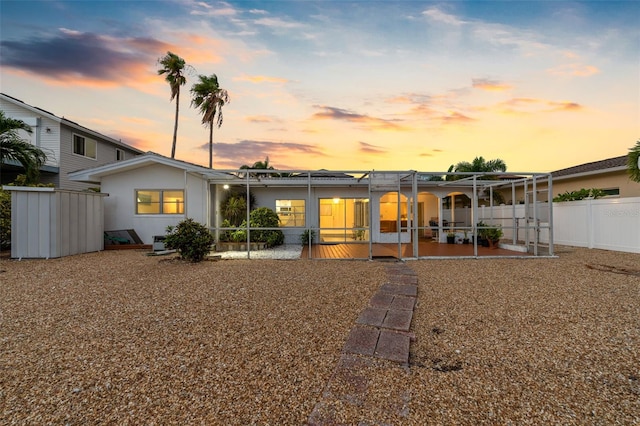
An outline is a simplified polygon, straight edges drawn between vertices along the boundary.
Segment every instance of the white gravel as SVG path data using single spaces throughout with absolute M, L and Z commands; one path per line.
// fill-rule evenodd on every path
M 248 255 L 247 251 L 231 251 L 211 253 L 215 256 L 219 256 L 223 259 L 279 259 L 283 260 L 290 259 L 299 259 L 301 254 L 302 248 L 301 244 L 285 244 L 276 247 L 262 250 L 253 250 Z

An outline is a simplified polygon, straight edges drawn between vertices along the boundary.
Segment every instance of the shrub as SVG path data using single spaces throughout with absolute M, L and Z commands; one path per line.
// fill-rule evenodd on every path
M 250 224 L 251 228 L 275 228 L 279 227 L 279 219 L 276 213 L 272 210 L 266 207 L 262 207 L 254 210 L 250 213 Z M 284 234 L 279 230 L 255 230 L 251 229 L 251 242 L 266 242 L 269 247 L 271 247 L 283 244 L 284 240 Z
M 312 244 L 315 238 L 315 232 L 316 231 L 307 229 L 300 236 L 300 240 L 303 245 L 307 245 L 311 242 Z
M 188 260 L 192 262 L 201 262 L 209 252 L 214 241 L 214 237 L 205 226 L 197 222 L 190 218 L 187 218 L 179 223 L 176 227 L 171 226 L 167 227 L 167 235 L 165 241 L 165 246 L 170 249 L 176 249 L 180 255 L 182 259 Z
M 582 200 L 586 198 L 598 198 L 602 197 L 606 195 L 604 191 L 600 189 L 595 188 L 587 189 L 583 188 L 579 190 L 570 192 L 566 191 L 565 193 L 557 195 L 553 200 L 553 202 L 558 202 L 573 201 Z

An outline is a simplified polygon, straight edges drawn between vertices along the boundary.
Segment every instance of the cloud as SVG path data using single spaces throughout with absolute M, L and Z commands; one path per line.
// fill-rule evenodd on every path
M 3 67 L 40 76 L 53 84 L 96 86 L 133 85 L 152 79 L 155 75 L 149 72 L 150 64 L 154 64 L 160 54 L 171 47 L 167 44 L 155 39 L 142 37 L 132 38 L 126 37 L 118 38 L 89 33 L 85 33 L 63 28 L 57 36 L 50 38 L 36 38 L 20 41 L 1 40 L 0 47 Z
M 426 17 L 432 21 L 454 26 L 461 26 L 467 23 L 454 15 L 445 12 L 439 9 L 440 8 L 433 7 L 422 12 L 422 15 Z
M 554 101 L 542 99 L 530 98 L 513 98 L 509 100 L 498 104 L 498 109 L 505 114 L 519 114 L 552 112 L 581 111 L 584 107 L 576 102 L 566 101 Z
M 314 105 L 314 108 L 322 110 L 312 115 L 312 119 L 326 119 L 344 121 L 361 124 L 366 128 L 370 130 L 394 130 L 401 131 L 407 129 L 396 122 L 399 120 L 388 120 L 369 116 L 348 111 L 344 109 L 328 106 Z
M 448 114 L 441 117 L 441 121 L 446 124 L 464 123 L 469 122 L 475 121 L 476 120 L 463 114 L 455 111 L 453 111 Z
M 280 18 L 266 17 L 255 19 L 254 24 L 274 29 L 294 29 L 304 27 L 301 23 L 291 21 L 287 21 Z
M 480 78 L 476 79 L 472 79 L 472 87 L 478 89 L 486 91 L 498 91 L 496 92 L 511 90 L 513 87 L 509 84 L 497 81 L 484 78 Z
M 245 164 L 252 164 L 259 160 L 263 159 L 267 156 L 271 159 L 275 166 L 275 162 L 278 158 L 287 157 L 329 157 L 323 151 L 314 145 L 301 143 L 289 142 L 280 142 L 253 140 L 244 140 L 234 143 L 214 143 L 213 151 L 214 159 L 214 163 L 218 168 L 221 163 L 230 168 L 238 168 Z M 208 153 L 209 147 L 208 142 L 199 146 L 198 149 Z
M 359 142 L 359 151 L 364 154 L 372 154 L 376 155 L 387 154 L 388 150 L 380 148 L 380 147 L 370 144 L 363 142 Z
M 277 77 L 273 77 L 258 75 L 243 75 L 233 78 L 234 81 L 246 81 L 257 84 L 262 83 L 288 83 L 289 81 L 288 79 Z
M 600 73 L 600 70 L 594 66 L 575 63 L 567 64 L 561 65 L 557 67 L 548 69 L 547 72 L 552 75 L 561 76 L 565 76 L 588 77 Z
M 246 116 L 245 120 L 251 123 L 279 123 L 283 121 L 279 119 L 271 116 L 263 115 L 259 115 L 255 116 Z

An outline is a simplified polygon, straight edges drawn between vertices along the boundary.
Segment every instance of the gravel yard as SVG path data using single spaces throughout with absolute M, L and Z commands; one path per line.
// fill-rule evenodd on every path
M 385 279 L 385 263 L 361 261 L 280 260 L 225 260 L 188 264 L 171 257 L 149 257 L 138 251 L 112 251 L 48 260 L 0 261 L 0 424 L 151 424 L 303 425 L 329 384 L 342 384 L 334 375 L 346 338 L 363 308 Z M 367 359 L 359 373 L 367 377 L 353 404 L 335 404 L 337 415 L 346 424 L 622 424 L 640 424 L 640 255 L 561 247 L 557 259 L 410 260 L 406 264 L 418 274 L 419 292 L 411 329 L 417 337 L 411 345 L 410 366 Z

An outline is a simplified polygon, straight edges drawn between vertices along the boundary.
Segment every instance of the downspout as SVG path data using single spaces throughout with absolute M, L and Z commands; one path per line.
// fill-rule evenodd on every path
M 513 230 L 512 243 L 516 246 L 517 242 L 519 223 L 518 224 L 519 219 L 516 216 L 515 193 L 515 182 L 511 182 L 512 194 L 512 210 L 513 226 Z
M 474 257 L 478 257 L 478 242 L 477 225 L 476 221 L 478 210 L 478 202 L 477 181 L 477 177 L 474 173 L 473 178 L 473 186 L 472 209 L 472 231 L 474 243 Z
M 246 172 L 246 214 L 247 238 L 246 242 L 247 250 L 247 258 L 250 259 L 250 202 L 250 184 L 249 177 L 250 173 Z
M 187 171 L 183 169 L 184 180 L 183 189 L 185 198 L 184 203 L 184 217 L 188 219 L 187 207 L 189 198 L 188 195 L 188 183 L 187 185 L 188 180 Z
M 402 225 L 401 216 L 401 189 L 400 174 L 398 173 L 396 174 L 397 182 L 397 218 L 396 216 L 397 224 L 397 230 L 398 240 L 397 238 L 398 246 L 398 258 L 401 259 L 402 257 L 402 230 L 401 223 Z
M 537 209 L 538 211 L 537 200 L 537 177 L 534 173 L 533 178 L 533 189 L 532 187 L 533 195 L 533 211 L 534 233 L 534 256 L 538 256 L 539 227 L 538 222 L 538 214 Z
M 305 217 L 306 227 L 308 231 L 309 235 L 308 244 L 308 259 L 312 259 L 312 252 L 313 238 L 311 238 L 314 232 L 309 220 L 310 216 L 308 213 L 311 209 L 311 198 L 312 194 L 311 187 L 311 174 L 308 170 L 307 175 L 307 202 L 305 206 Z M 319 217 L 318 213 L 317 220 L 317 235 L 318 241 L 320 240 Z M 319 212 L 319 207 L 315 210 Z
M 554 255 L 554 239 L 553 235 L 554 231 L 553 222 L 553 195 L 552 180 L 552 176 L 550 173 L 548 176 L 548 198 L 549 220 L 549 255 L 552 256 Z
M 372 243 L 373 235 L 373 206 L 372 208 L 373 202 L 371 197 L 372 195 L 371 186 L 372 172 L 370 172 L 367 179 L 368 181 L 368 198 L 369 200 L 368 205 L 369 227 L 369 260 L 371 260 L 373 256 L 373 241 Z
M 419 232 L 417 223 L 419 223 L 418 216 L 418 210 L 417 187 L 417 172 L 413 171 L 412 187 L 413 209 L 411 229 L 412 234 L 413 248 L 413 258 L 419 258 L 419 243 L 418 238 Z

